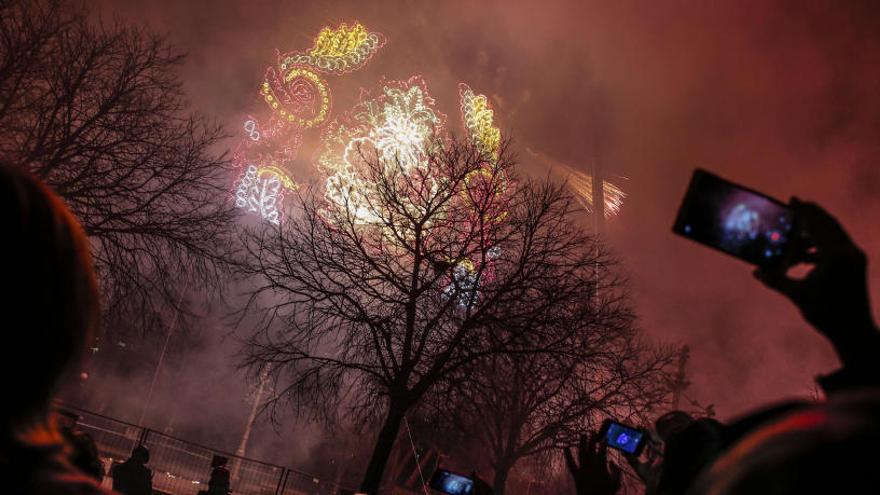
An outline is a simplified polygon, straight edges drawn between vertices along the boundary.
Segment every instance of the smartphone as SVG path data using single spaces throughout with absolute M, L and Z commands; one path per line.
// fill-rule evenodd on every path
M 469 477 L 446 470 L 438 468 L 433 475 L 430 482 L 430 488 L 451 495 L 469 495 L 473 493 L 474 481 Z
M 753 264 L 764 266 L 776 264 L 785 256 L 793 244 L 792 239 L 795 232 L 795 218 L 791 209 L 784 203 L 765 195 L 728 181 L 704 170 L 697 169 L 694 173 L 673 227 L 675 233 Z
M 604 422 L 600 432 L 600 434 L 608 446 L 617 449 L 634 456 L 640 455 L 647 442 L 647 432 L 643 429 L 635 428 L 609 419 Z

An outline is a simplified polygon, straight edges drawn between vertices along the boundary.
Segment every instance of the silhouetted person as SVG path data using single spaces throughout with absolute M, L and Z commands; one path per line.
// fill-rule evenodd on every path
M 79 415 L 71 411 L 61 408 L 55 410 L 54 417 L 59 429 L 68 445 L 68 459 L 73 466 L 92 477 L 100 483 L 105 475 L 104 468 L 95 442 L 92 437 L 80 429 L 78 425 Z
M 113 490 L 123 495 L 150 495 L 152 492 L 152 472 L 146 465 L 149 461 L 149 451 L 144 445 L 138 445 L 133 450 L 129 459 L 115 466 L 112 470 L 113 486 Z
M 680 430 L 673 432 L 667 432 L 668 436 L 665 442 L 663 460 L 655 493 L 659 495 L 677 495 L 686 492 L 696 478 L 704 468 L 712 463 L 722 452 L 725 447 L 725 426 L 711 418 L 698 418 L 683 426 Z
M 72 465 L 84 473 L 92 477 L 99 483 L 103 480 L 105 474 L 103 464 L 100 458 L 96 443 L 92 437 L 75 426 L 61 428 L 63 436 L 69 447 L 69 451 L 68 457 Z
M 875 474 L 877 457 L 874 453 L 880 440 L 880 337 L 872 316 L 867 285 L 867 258 L 837 221 L 819 206 L 792 198 L 791 204 L 811 244 L 800 250 L 786 263 L 773 270 L 757 270 L 756 277 L 791 300 L 810 324 L 831 342 L 843 366 L 833 374 L 818 378 L 819 383 L 830 398 L 825 405 L 790 404 L 759 412 L 743 420 L 742 434 L 703 476 L 692 492 L 724 495 L 740 493 L 786 495 L 800 493 L 880 493 L 880 479 Z M 788 276 L 789 268 L 799 263 L 812 264 L 812 269 L 803 279 Z
M 842 369 L 829 376 L 819 378 L 819 382 L 828 394 L 855 388 L 880 386 L 880 336 L 872 316 L 867 283 L 867 257 L 852 240 L 836 219 L 817 205 L 792 198 L 791 205 L 810 243 L 795 251 L 793 257 L 774 269 L 756 270 L 755 276 L 769 287 L 784 295 L 796 305 L 807 322 L 829 340 L 843 365 Z M 810 271 L 802 280 L 788 276 L 790 268 L 801 263 L 813 266 Z
M 880 393 L 866 390 L 835 395 L 826 403 L 804 408 L 777 418 L 747 435 L 725 453 L 696 483 L 690 494 L 734 495 L 867 494 L 880 493 L 880 479 L 877 475 L 877 446 L 880 441 Z
M 663 442 L 667 442 L 675 435 L 682 431 L 695 421 L 692 415 L 680 410 L 674 410 L 663 415 L 655 421 L 655 431 Z
M 732 433 L 727 451 L 702 477 L 692 492 L 724 495 L 737 493 L 786 495 L 800 493 L 880 493 L 880 479 L 873 475 L 877 458 L 872 455 L 880 438 L 880 359 L 880 337 L 872 316 L 867 285 L 867 258 L 837 221 L 819 206 L 792 198 L 791 204 L 809 242 L 793 252 L 793 257 L 774 269 L 762 269 L 755 272 L 757 278 L 792 301 L 807 321 L 832 344 L 843 366 L 836 372 L 817 380 L 830 398 L 827 404 L 788 403 L 760 411 L 731 425 Z M 808 274 L 800 279 L 789 276 L 789 269 L 800 263 L 813 266 Z
M 53 418 L 48 413 L 50 400 L 62 376 L 75 365 L 92 337 L 98 315 L 98 293 L 89 251 L 89 244 L 77 221 L 59 198 L 40 182 L 22 170 L 0 163 L 0 259 L 4 264 L 5 291 L 0 300 L 0 312 L 4 319 L 3 344 L 0 348 L 0 384 L 5 400 L 0 410 L 0 481 L 3 493 L 22 495 L 41 494 L 107 494 L 94 480 L 73 467 L 65 455 L 65 444 Z
M 230 473 L 227 468 L 228 460 L 226 457 L 214 455 L 211 465 L 212 469 L 208 485 L 207 495 L 226 495 L 231 492 L 230 485 Z
M 676 409 L 663 415 L 655 421 L 654 432 L 648 432 L 647 444 L 644 451 L 645 462 L 639 457 L 621 453 L 645 485 L 645 495 L 655 495 L 661 478 L 663 464 L 663 452 L 668 446 L 673 437 L 694 423 L 695 419 L 690 414 Z
M 662 465 L 663 448 L 674 435 L 688 427 L 694 420 L 693 416 L 683 411 L 671 411 L 659 417 L 654 423 L 654 432 L 649 431 L 644 453 L 645 461 L 638 457 L 622 453 L 624 457 L 645 485 L 645 494 L 650 495 L 656 494 L 657 484 L 660 480 L 660 476 Z
M 710 418 L 695 419 L 681 412 L 658 422 L 665 445 L 662 464 L 651 468 L 659 470 L 647 480 L 647 493 L 669 495 L 684 494 L 702 470 L 721 454 L 724 444 L 724 426 Z M 566 462 L 573 477 L 578 495 L 614 495 L 620 490 L 622 474 L 619 466 L 607 460 L 607 444 L 600 432 L 592 432 L 589 437 L 581 436 L 579 444 L 577 462 L 568 447 L 564 451 Z M 630 464 L 638 464 L 634 458 Z
M 661 477 L 669 480 L 668 493 L 712 494 L 787 495 L 806 493 L 880 493 L 880 478 L 875 476 L 877 455 L 873 455 L 880 439 L 880 336 L 872 316 L 867 285 L 867 258 L 834 218 L 817 205 L 793 199 L 790 204 L 803 230 L 790 257 L 778 266 L 754 271 L 757 278 L 792 301 L 811 325 L 830 341 L 843 366 L 831 375 L 819 377 L 818 381 L 830 399 L 827 404 L 811 405 L 800 402 L 783 403 L 756 412 L 725 426 L 695 421 L 669 437 Z M 582 442 L 580 455 L 592 460 L 594 476 L 589 482 L 567 454 L 578 488 L 578 495 L 615 493 L 615 486 L 607 462 Z M 810 270 L 802 279 L 789 276 L 790 269 L 799 264 L 812 265 Z M 693 481 L 695 462 L 705 463 L 718 458 Z M 690 455 L 696 448 L 698 455 Z

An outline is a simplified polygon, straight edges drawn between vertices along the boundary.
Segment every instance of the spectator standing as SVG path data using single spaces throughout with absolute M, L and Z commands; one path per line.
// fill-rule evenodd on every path
M 93 334 L 99 314 L 97 285 L 89 251 L 89 243 L 78 222 L 58 196 L 41 182 L 22 169 L 0 161 L 0 230 L 4 239 L 0 246 L 0 257 L 4 262 L 4 275 L 10 286 L 0 301 L 0 311 L 4 316 L 4 344 L 0 348 L 0 387 L 9 399 L 0 410 L 0 477 L 3 481 L 3 492 L 19 495 L 57 494 L 62 495 L 92 495 L 107 494 L 96 481 L 73 466 L 67 456 L 69 449 L 57 424 L 57 418 L 49 413 L 51 399 L 60 381 L 77 364 Z
M 115 466 L 112 471 L 113 485 L 113 490 L 123 495 L 150 495 L 152 492 L 152 471 L 145 466 L 149 461 L 149 451 L 144 445 L 139 445 L 133 449 L 130 459 Z

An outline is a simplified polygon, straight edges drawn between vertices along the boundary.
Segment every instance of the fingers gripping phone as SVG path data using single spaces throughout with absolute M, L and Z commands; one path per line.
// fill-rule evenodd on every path
M 788 255 L 794 244 L 795 216 L 787 205 L 773 198 L 728 181 L 706 171 L 697 169 L 694 173 L 673 227 L 675 233 L 759 266 L 770 266 L 778 263 Z
M 604 422 L 600 430 L 600 434 L 603 440 L 608 446 L 616 449 L 633 456 L 639 456 L 642 452 L 647 442 L 647 432 L 643 429 L 635 428 L 609 419 Z
M 437 469 L 431 479 L 430 484 L 430 488 L 451 495 L 472 495 L 474 488 L 474 480 L 466 476 L 443 469 Z

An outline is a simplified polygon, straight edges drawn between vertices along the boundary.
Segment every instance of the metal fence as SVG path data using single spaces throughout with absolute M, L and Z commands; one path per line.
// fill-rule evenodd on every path
M 228 458 L 232 493 L 238 495 L 336 495 L 340 493 L 353 493 L 331 482 L 322 480 L 296 470 L 237 456 L 148 429 L 64 404 L 60 408 L 76 414 L 78 428 L 91 436 L 95 441 L 107 474 L 103 484 L 109 487 L 112 483 L 112 466 L 127 459 L 136 445 L 143 444 L 150 450 L 150 461 L 148 465 L 153 473 L 153 492 L 171 495 L 197 495 L 199 491 L 207 490 L 212 458 L 217 454 Z

